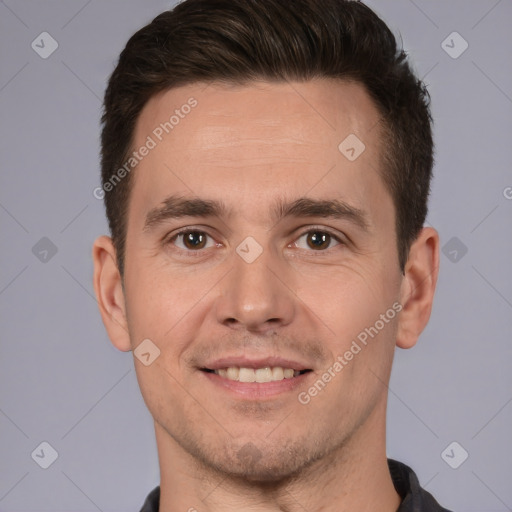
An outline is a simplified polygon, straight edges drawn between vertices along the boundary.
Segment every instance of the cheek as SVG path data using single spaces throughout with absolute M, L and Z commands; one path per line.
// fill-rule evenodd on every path
M 157 272 L 146 266 L 133 274 L 127 294 L 127 311 L 132 345 L 135 349 L 142 340 L 149 339 L 158 347 L 159 355 L 149 366 L 144 366 L 140 361 L 134 360 L 137 378 L 145 403 L 155 418 L 164 418 L 169 415 L 169 411 L 175 411 L 178 416 L 183 416 L 182 408 L 187 406 L 186 381 L 187 377 L 184 373 L 181 356 L 196 334 L 195 330 L 199 324 L 196 320 L 202 311 L 200 300 L 205 291 L 189 285 L 183 278 L 173 281 L 165 277 L 165 272 Z
M 199 283 L 193 276 L 187 277 L 179 276 L 170 277 L 168 271 L 154 268 L 150 265 L 142 266 L 132 273 L 130 280 L 126 282 L 127 312 L 131 339 L 134 347 L 144 339 L 149 338 L 159 347 L 162 353 L 162 360 L 170 350 L 175 353 L 180 350 L 180 345 L 187 337 L 184 329 L 191 328 L 189 318 L 197 314 L 205 288 L 209 288 L 205 282 Z
M 390 308 L 397 299 L 400 290 L 399 281 L 391 272 L 384 272 L 378 265 L 378 261 L 366 266 L 351 264 L 350 266 L 330 267 L 313 275 L 301 271 L 300 286 L 297 287 L 297 295 L 301 300 L 324 324 L 342 347 L 353 339 L 364 329 L 371 326 Z

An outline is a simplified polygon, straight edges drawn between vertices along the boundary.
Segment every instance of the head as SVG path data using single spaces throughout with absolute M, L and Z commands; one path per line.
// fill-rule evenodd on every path
M 283 82 L 292 81 L 306 82 L 314 78 L 323 77 L 356 82 L 364 88 L 378 109 L 381 137 L 382 179 L 393 200 L 395 210 L 398 263 L 403 271 L 410 245 L 424 225 L 433 163 L 433 144 L 428 91 L 412 72 L 403 50 L 397 48 L 395 38 L 383 21 L 361 2 L 337 0 L 299 0 L 291 10 L 286 2 L 251 0 L 185 1 L 161 14 L 129 40 L 110 79 L 105 96 L 102 138 L 102 193 L 120 271 L 123 276 L 128 211 L 134 166 L 128 163 L 134 149 L 135 126 L 142 110 L 150 98 L 164 91 L 191 83 L 216 81 L 237 84 L 249 84 L 255 81 Z M 119 170 L 124 167 L 123 177 L 119 180 Z
M 395 343 L 406 349 L 414 344 L 429 317 L 437 273 L 438 234 L 424 227 L 433 159 L 433 147 L 427 91 L 413 73 L 389 28 L 369 8 L 358 2 L 335 0 L 296 0 L 291 11 L 283 0 L 186 0 L 136 33 L 127 44 L 106 89 L 102 137 L 102 182 L 111 238 L 99 238 L 94 247 L 96 294 L 111 341 L 122 350 L 134 349 L 147 338 L 161 353 L 149 367 L 135 361 L 142 394 L 155 420 L 161 443 L 173 444 L 206 466 L 256 479 L 286 477 L 384 424 L 386 391 Z M 287 362 L 307 371 L 293 380 L 289 390 L 264 398 L 243 399 L 210 373 L 227 358 Z

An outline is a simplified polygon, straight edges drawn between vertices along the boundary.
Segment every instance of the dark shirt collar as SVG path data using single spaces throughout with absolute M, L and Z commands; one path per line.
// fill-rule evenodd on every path
M 451 512 L 440 506 L 431 494 L 419 486 L 418 478 L 412 469 L 406 465 L 393 459 L 388 459 L 388 465 L 395 489 L 402 498 L 402 503 L 396 512 Z
M 421 488 L 417 477 L 413 470 L 403 463 L 388 458 L 388 465 L 390 472 L 396 491 L 402 497 L 402 502 L 399 508 L 396 512 L 451 512 L 440 506 L 430 493 Z M 159 512 L 160 487 L 156 487 L 147 497 L 145 502 L 140 512 Z

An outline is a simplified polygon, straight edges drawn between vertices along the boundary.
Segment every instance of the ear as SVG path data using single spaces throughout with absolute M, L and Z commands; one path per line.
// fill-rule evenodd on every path
M 439 268 L 439 235 L 435 229 L 428 227 L 421 230 L 418 236 L 411 246 L 401 285 L 400 300 L 403 308 L 399 317 L 396 345 L 402 348 L 410 348 L 414 346 L 420 334 L 425 327 L 430 317 Z
M 116 253 L 114 246 L 110 237 L 102 236 L 95 240 L 93 246 L 92 255 L 94 266 L 93 284 L 102 319 L 112 344 L 121 351 L 129 351 L 131 348 L 126 317 L 126 308 L 121 276 L 117 266 Z

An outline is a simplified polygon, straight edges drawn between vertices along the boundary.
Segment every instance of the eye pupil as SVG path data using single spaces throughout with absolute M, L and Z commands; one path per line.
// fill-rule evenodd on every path
M 329 246 L 331 236 L 327 233 L 317 232 L 311 232 L 308 236 L 308 245 L 313 249 L 322 249 Z
M 201 232 L 193 231 L 194 232 L 189 232 L 184 235 L 183 240 L 185 245 L 189 248 L 196 249 L 204 247 L 205 242 L 206 238 Z

